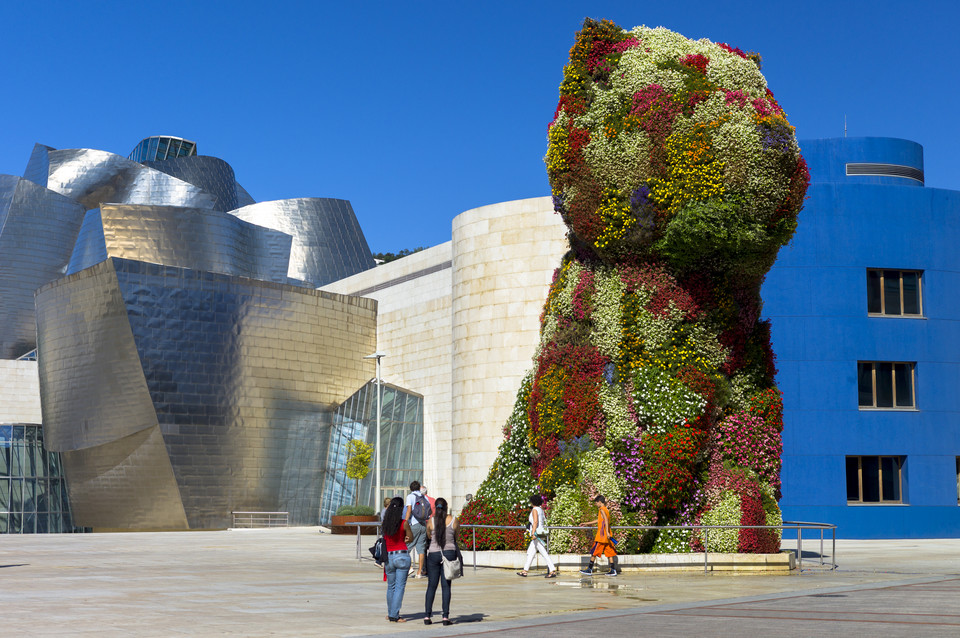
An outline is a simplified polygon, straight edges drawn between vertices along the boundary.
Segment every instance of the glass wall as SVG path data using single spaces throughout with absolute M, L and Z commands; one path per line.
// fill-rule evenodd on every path
M 154 136 L 142 140 L 128 156 L 128 159 L 139 162 L 154 161 L 160 161 L 172 158 L 196 155 L 196 143 L 181 138 L 164 136 Z
M 28 424 L 0 425 L 0 533 L 48 533 L 73 531 L 71 526 L 65 483 L 62 475 L 59 453 L 46 451 L 43 447 L 41 426 Z
M 350 439 L 359 438 L 372 445 L 376 444 L 376 381 L 372 380 L 341 405 L 335 412 L 328 450 L 320 515 L 321 524 L 329 524 L 330 518 L 342 504 L 372 505 L 379 513 L 384 496 L 405 495 L 411 480 L 422 480 L 423 464 L 423 396 L 383 383 L 381 421 L 381 493 L 375 497 L 375 450 L 369 475 L 359 483 L 346 477 L 347 447 Z

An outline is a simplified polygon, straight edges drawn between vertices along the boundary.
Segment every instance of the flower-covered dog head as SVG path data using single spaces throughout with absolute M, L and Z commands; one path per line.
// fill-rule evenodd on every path
M 768 88 L 759 67 L 759 57 L 709 40 L 692 41 L 664 28 L 638 27 L 629 32 L 608 21 L 587 20 L 576 38 L 560 89 L 560 101 L 549 129 L 546 162 L 556 207 L 568 226 L 571 245 L 580 255 L 613 263 L 624 261 L 658 261 L 677 273 L 693 270 L 724 271 L 762 277 L 775 260 L 778 248 L 791 239 L 810 177 L 787 118 Z

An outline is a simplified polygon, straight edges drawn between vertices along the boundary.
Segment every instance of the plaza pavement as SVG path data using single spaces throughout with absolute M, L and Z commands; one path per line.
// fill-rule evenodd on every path
M 820 546 L 804 539 L 804 571 L 787 575 L 739 575 L 728 573 L 648 573 L 629 571 L 619 578 L 582 578 L 567 570 L 556 580 L 517 577 L 512 570 L 467 568 L 465 577 L 453 583 L 451 616 L 457 625 L 422 625 L 425 579 L 409 579 L 402 612 L 410 621 L 404 624 L 387 623 L 382 572 L 369 561 L 355 559 L 355 537 L 322 535 L 314 528 L 203 532 L 60 535 L 0 535 L 0 624 L 4 636 L 128 636 L 306 636 L 421 635 L 562 636 L 775 636 L 960 636 L 960 540 L 837 541 L 837 571 L 821 569 L 812 553 Z M 440 592 L 433 611 L 439 621 Z M 364 549 L 373 537 L 363 537 Z

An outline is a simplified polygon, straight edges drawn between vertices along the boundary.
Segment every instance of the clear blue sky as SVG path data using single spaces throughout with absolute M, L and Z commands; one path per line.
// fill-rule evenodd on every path
M 960 69 L 956 44 L 960 4 L 954 0 L 912 2 L 819 0 L 785 3 L 723 0 L 674 2 L 302 2 L 91 0 L 84 2 L 5 2 L 0 5 L 2 72 L 0 79 L 0 173 L 21 175 L 35 142 L 58 148 L 96 148 L 126 155 L 143 136 L 168 133 L 197 141 L 200 154 L 218 156 L 233 165 L 238 179 L 257 201 L 305 196 L 349 198 L 374 252 L 435 245 L 449 240 L 452 217 L 477 206 L 550 193 L 545 171 L 546 126 L 555 109 L 562 72 L 575 33 L 585 16 L 610 19 L 623 26 L 664 26 L 692 38 L 706 38 L 762 53 L 764 74 L 801 139 L 843 136 L 846 114 L 849 135 L 903 137 L 924 145 L 927 186 L 960 190 Z

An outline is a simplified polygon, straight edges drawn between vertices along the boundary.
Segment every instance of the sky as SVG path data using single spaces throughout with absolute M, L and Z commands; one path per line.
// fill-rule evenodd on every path
M 759 2 L 726 0 L 643 3 L 639 1 L 390 2 L 198 0 L 46 1 L 0 3 L 0 60 L 0 173 L 22 175 L 35 142 L 58 148 L 96 148 L 126 156 L 144 136 L 173 135 L 197 141 L 199 154 L 219 157 L 231 164 L 239 181 L 257 201 L 301 197 L 332 197 L 350 200 L 373 252 L 391 252 L 449 241 L 453 217 L 478 206 L 550 194 L 544 163 L 547 125 L 554 115 L 563 68 L 583 17 L 607 18 L 628 29 L 636 25 L 663 26 L 694 39 L 705 38 L 762 54 L 764 75 L 801 139 L 872 136 L 906 138 L 924 145 L 926 186 L 960 190 L 960 67 L 955 60 L 960 4 L 956 0 Z

